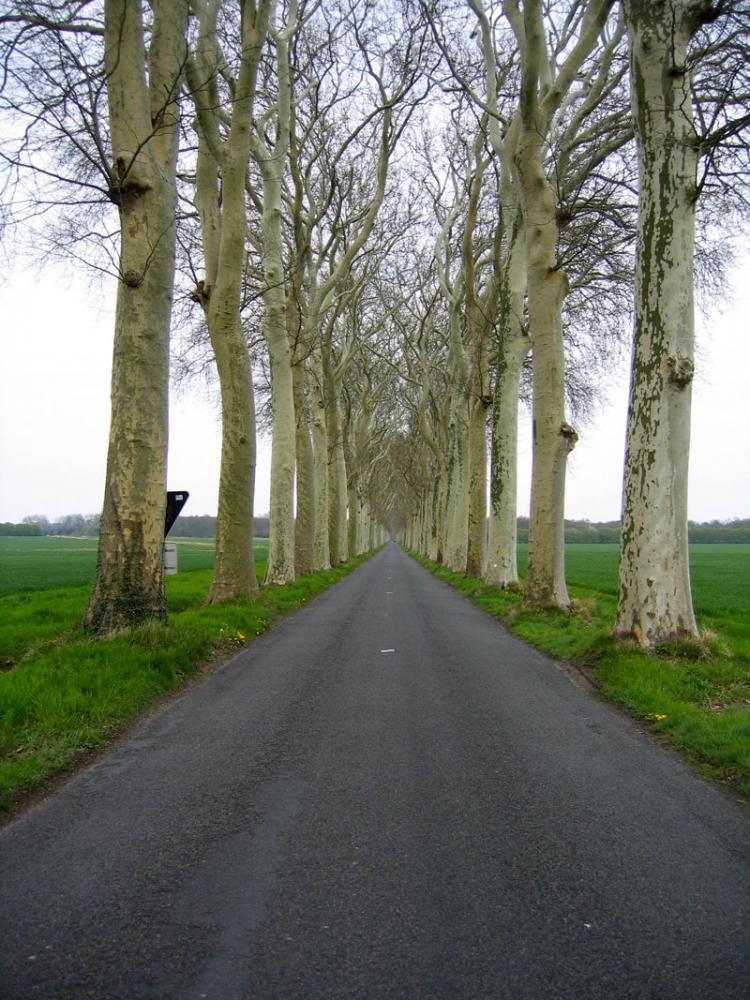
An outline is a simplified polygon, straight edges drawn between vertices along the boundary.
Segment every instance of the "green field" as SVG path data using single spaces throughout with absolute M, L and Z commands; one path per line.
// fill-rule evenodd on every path
M 0 596 L 31 591 L 89 584 L 93 581 L 96 563 L 97 539 L 42 537 L 0 537 Z M 214 543 L 212 539 L 191 539 L 169 538 L 178 545 L 179 571 L 184 572 L 213 568 Z M 268 539 L 262 538 L 255 541 L 256 561 L 263 562 L 268 549 Z
M 13 665 L 21 659 L 45 650 L 49 644 L 66 639 L 72 640 L 78 632 L 94 577 L 96 558 L 96 541 L 87 539 L 40 537 L 15 538 L 0 537 L 0 670 Z M 201 603 L 208 593 L 214 556 L 214 542 L 210 539 L 175 539 L 178 549 L 178 575 L 166 578 L 167 603 L 170 614 L 179 613 Z M 256 566 L 259 582 L 264 576 L 268 539 L 258 539 L 255 546 Z
M 691 578 L 696 614 L 744 621 L 750 625 L 750 544 L 696 544 L 690 546 Z M 618 595 L 618 546 L 607 544 L 572 544 L 566 546 L 566 576 L 569 586 L 586 588 L 604 594 Z M 519 571 L 525 573 L 528 546 L 519 546 Z
M 38 537 L 0 537 L 0 596 L 89 584 L 93 581 L 96 558 L 96 539 Z M 690 547 L 694 603 L 698 614 L 744 620 L 750 624 L 750 544 L 697 544 Z M 566 546 L 566 570 L 569 585 L 612 595 L 617 593 L 617 546 L 605 544 L 576 544 Z M 178 553 L 180 574 L 213 567 L 213 539 L 177 539 Z M 267 552 L 268 539 L 260 538 L 255 541 L 256 558 L 260 569 Z M 519 549 L 519 569 L 524 574 L 528 548 L 523 544 Z M 175 580 L 168 580 L 168 588 L 174 585 Z

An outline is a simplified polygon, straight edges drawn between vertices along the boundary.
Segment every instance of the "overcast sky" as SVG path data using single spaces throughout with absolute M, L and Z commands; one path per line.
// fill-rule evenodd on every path
M 2 365 L 0 369 L 0 521 L 20 521 L 25 515 L 44 514 L 51 519 L 70 513 L 93 513 L 102 507 L 109 414 L 109 387 L 113 325 L 111 285 L 92 290 L 83 278 L 73 278 L 60 268 L 37 269 L 18 265 L 3 269 L 0 299 Z M 736 270 L 724 301 L 708 320 L 697 316 L 699 348 L 694 383 L 689 516 L 696 521 L 750 517 L 750 256 Z M 566 503 L 566 517 L 605 520 L 619 518 L 627 400 L 627 369 L 611 372 L 606 401 L 589 426 L 584 427 L 569 463 Z M 216 404 L 205 388 L 196 388 L 173 399 L 171 407 L 168 489 L 189 489 L 191 496 L 185 514 L 215 514 L 217 504 L 220 434 Z M 530 434 L 528 417 L 521 417 L 518 513 L 527 515 L 530 475 Z M 256 513 L 268 511 L 270 443 L 260 440 L 256 494 Z

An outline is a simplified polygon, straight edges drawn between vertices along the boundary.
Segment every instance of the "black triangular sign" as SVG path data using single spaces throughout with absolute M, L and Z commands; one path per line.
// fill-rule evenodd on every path
M 165 537 L 169 532 L 189 497 L 189 491 L 168 491 L 165 519 Z

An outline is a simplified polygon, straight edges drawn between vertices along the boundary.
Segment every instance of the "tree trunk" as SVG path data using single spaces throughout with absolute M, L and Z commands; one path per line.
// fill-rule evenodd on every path
M 523 332 L 523 312 L 526 283 L 525 250 L 522 240 L 515 236 L 507 271 L 502 283 L 500 309 L 501 330 L 498 347 L 492 417 L 488 562 L 485 577 L 487 582 L 503 589 L 518 583 L 517 556 L 517 470 L 519 381 L 524 360 L 529 351 L 529 338 Z
M 323 357 L 324 385 L 324 395 L 328 449 L 328 524 L 330 557 L 331 565 L 336 566 L 348 559 L 347 545 L 347 482 L 344 452 L 342 417 L 337 384 L 333 370 L 333 360 L 324 348 Z
M 214 572 L 207 600 L 212 603 L 243 595 L 249 596 L 258 592 L 253 549 L 253 523 L 255 468 L 255 422 L 252 378 L 246 342 L 239 321 L 239 284 L 236 298 L 226 295 L 219 284 L 216 289 L 216 307 L 212 301 L 209 306 L 209 328 L 220 381 L 222 412 L 222 442 Z
M 446 508 L 446 534 L 445 565 L 456 572 L 466 573 L 468 541 L 469 491 L 469 367 L 462 339 L 462 300 L 455 297 L 450 306 L 450 348 L 448 357 L 449 387 L 450 394 L 448 428 L 448 474 Z
M 370 535 L 370 523 L 371 515 L 369 505 L 366 499 L 363 499 L 361 504 L 360 523 L 360 527 L 357 546 L 357 555 L 368 551 L 370 547 L 369 541 Z
M 305 369 L 304 362 L 298 361 L 293 368 L 293 381 L 296 428 L 295 448 L 296 452 L 296 506 L 295 529 L 295 572 L 299 575 L 311 574 L 314 570 L 314 516 L 315 508 L 313 448 L 305 396 Z
M 347 514 L 348 500 L 346 464 L 340 427 L 340 406 L 334 401 L 333 426 L 340 428 L 334 438 L 333 446 L 330 452 L 329 473 L 331 477 L 329 485 L 329 515 L 331 559 L 332 565 L 337 565 L 346 561 L 349 557 L 348 546 Z
M 519 167 L 524 197 L 526 227 L 528 308 L 533 365 L 533 447 L 528 562 L 524 603 L 529 606 L 567 608 L 569 604 L 564 567 L 564 499 L 567 456 L 577 441 L 577 434 L 564 418 L 564 355 L 561 321 L 562 306 L 568 288 L 567 277 L 556 265 L 558 231 L 554 193 L 545 175 L 542 163 L 543 147 L 538 134 L 525 128 L 520 144 Z
M 467 561 L 468 535 L 469 484 L 468 445 L 468 404 L 464 392 L 459 391 L 452 403 L 452 418 L 450 424 L 450 440 L 448 470 L 447 509 L 447 530 L 445 560 L 445 566 L 457 572 L 465 572 Z
M 675 0 L 657 5 L 640 0 L 627 0 L 624 6 L 630 42 L 633 113 L 639 153 L 640 195 L 636 274 L 636 310 L 624 485 L 618 607 L 615 635 L 632 637 L 646 647 L 680 636 L 697 636 L 690 588 L 687 521 L 687 490 L 694 327 L 693 267 L 697 156 L 688 74 L 685 69 L 688 43 L 697 26 L 703 3 Z
M 118 202 L 120 218 L 120 277 L 117 294 L 111 390 L 111 418 L 104 499 L 95 583 L 82 624 L 90 632 L 105 632 L 151 619 L 166 619 L 163 573 L 163 551 L 166 484 L 169 335 L 174 274 L 176 186 L 175 169 L 178 141 L 177 96 L 185 52 L 187 5 L 181 0 L 165 1 L 157 8 L 149 53 L 149 79 L 147 84 L 141 4 L 124 0 L 107 0 L 105 7 L 105 57 L 114 171 L 118 184 L 112 195 Z
M 360 521 L 361 511 L 358 487 L 356 483 L 351 483 L 347 489 L 348 501 L 347 547 L 349 555 L 352 556 L 359 554 L 358 549 L 358 540 L 360 528 Z
M 470 404 L 468 437 L 469 451 L 469 490 L 466 573 L 468 577 L 483 577 L 486 559 L 487 517 L 487 405 L 484 395 L 480 394 L 483 388 L 479 379 Z
M 324 392 L 324 376 L 321 350 L 319 345 L 313 350 L 311 368 L 311 401 L 314 455 L 314 494 L 315 504 L 314 523 L 315 567 L 316 571 L 329 569 L 331 565 L 329 541 L 329 518 L 328 467 L 329 455 Z
M 296 442 L 296 429 L 291 354 L 287 332 L 283 259 L 281 166 L 276 157 L 260 161 L 263 177 L 263 211 L 262 215 L 265 313 L 263 327 L 270 360 L 273 424 L 270 486 L 269 549 L 265 582 L 269 585 L 280 585 L 291 581 L 295 578 L 293 500 Z
M 517 447 L 518 425 L 518 395 L 520 372 L 528 347 L 525 342 L 501 345 L 493 406 L 491 459 L 490 510 L 487 582 L 503 589 L 518 583 L 517 554 Z
M 197 295 L 203 305 L 221 388 L 222 416 L 222 442 L 214 571 L 207 601 L 213 603 L 239 596 L 249 596 L 258 592 L 253 550 L 253 523 L 255 464 L 255 414 L 250 359 L 240 316 L 246 233 L 245 182 L 251 139 L 251 121 L 257 68 L 266 34 L 268 10 L 267 4 L 255 20 L 247 7 L 242 27 L 243 56 L 236 82 L 229 134 L 220 148 L 216 120 L 216 6 L 202 21 L 195 62 L 189 66 L 188 76 L 196 105 L 199 142 L 195 199 L 200 213 L 206 275 Z
M 314 302 L 305 303 L 304 279 L 307 241 L 301 204 L 302 196 L 302 185 L 299 175 L 294 173 L 296 194 L 292 212 L 296 253 L 291 275 L 291 288 L 286 310 L 288 334 L 293 366 L 293 389 L 296 430 L 295 437 L 296 471 L 295 487 L 296 507 L 294 531 L 295 551 L 295 571 L 298 576 L 313 573 L 315 564 L 314 552 L 315 508 L 314 458 L 310 414 L 310 403 L 306 395 L 308 358 L 311 342 L 317 327 L 317 317 L 314 313 Z

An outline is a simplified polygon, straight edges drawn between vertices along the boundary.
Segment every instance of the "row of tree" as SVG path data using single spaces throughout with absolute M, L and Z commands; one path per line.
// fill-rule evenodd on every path
M 0 19 L 4 109 L 15 124 L 2 148 L 7 180 L 32 170 L 37 183 L 26 201 L 17 186 L 13 208 L 54 251 L 113 269 L 117 279 L 110 441 L 96 583 L 86 615 L 86 628 L 98 632 L 165 614 L 162 561 L 169 357 L 183 379 L 214 370 L 221 393 L 222 445 L 215 566 L 209 601 L 250 594 L 257 588 L 252 548 L 256 415 L 272 437 L 268 586 L 335 564 L 400 532 L 410 547 L 502 587 L 516 583 L 516 443 L 518 399 L 529 400 L 533 414 L 533 465 L 526 602 L 536 606 L 568 606 L 564 569 L 565 459 L 578 438 L 570 416 L 591 405 L 599 369 L 612 355 L 636 305 L 617 631 L 647 644 L 695 631 L 687 565 L 686 479 L 692 354 L 695 218 L 710 248 L 712 215 L 742 212 L 747 169 L 748 0 L 623 0 L 421 0 L 194 0 L 21 1 Z M 708 252 L 704 275 L 716 274 L 717 255 Z
M 42 536 L 44 532 L 39 524 L 31 524 L 8 522 L 2 522 L 0 525 L 0 536 Z
M 98 537 L 100 528 L 100 515 L 69 515 L 52 522 L 42 514 L 25 517 L 21 523 L 0 522 L 0 536 L 53 536 Z M 722 544 L 750 544 L 750 522 L 746 519 L 737 519 L 727 522 L 714 521 L 701 523 L 688 521 L 689 543 Z M 565 519 L 565 544 L 616 544 L 620 543 L 621 527 L 620 522 L 595 522 Z M 173 537 L 215 539 L 218 519 L 210 515 L 180 515 L 171 530 Z M 254 537 L 269 538 L 269 517 L 255 516 L 254 521 Z M 517 520 L 517 538 L 519 545 L 528 543 L 529 519 L 520 516 Z
M 484 75 L 470 76 L 476 65 L 453 41 L 453 9 L 430 14 L 431 28 L 454 75 L 486 124 L 490 147 L 479 141 L 470 146 L 450 196 L 435 253 L 442 301 L 450 317 L 448 405 L 442 383 L 435 391 L 424 377 L 412 399 L 423 448 L 412 459 L 413 503 L 405 528 L 409 546 L 503 587 L 515 584 L 515 407 L 525 358 L 531 356 L 530 390 L 533 420 L 533 460 L 526 604 L 565 608 L 569 603 L 564 574 L 564 493 L 566 460 L 578 437 L 566 412 L 566 367 L 581 340 L 580 325 L 600 309 L 622 309 L 617 293 L 631 295 L 629 255 L 634 244 L 634 337 L 623 504 L 618 610 L 615 633 L 649 646 L 674 636 L 696 634 L 688 567 L 687 487 L 693 348 L 696 222 L 708 228 L 717 206 L 728 213 L 746 209 L 748 103 L 747 70 L 748 10 L 741 5 L 682 2 L 544 4 L 507 2 L 496 7 L 468 0 L 482 48 Z M 494 163 L 496 180 L 491 199 L 501 208 L 490 231 L 478 230 L 483 185 Z M 485 540 L 485 410 L 492 407 L 490 539 Z M 495 363 L 493 391 L 487 392 L 489 359 Z M 432 327 L 427 309 L 421 314 L 425 330 Z M 624 97 L 622 84 L 630 82 L 630 103 Z
M 52 521 L 44 515 L 30 515 L 23 518 L 22 524 L 17 526 L 20 529 L 26 528 L 13 533 L 17 534 L 52 535 L 61 536 L 95 537 L 99 535 L 100 527 L 100 516 L 96 514 L 83 514 L 77 513 L 63 516 Z
M 44 515 L 31 515 L 23 518 L 22 523 L 0 522 L 0 536 L 53 536 L 98 537 L 100 533 L 101 517 L 97 515 L 73 514 L 51 521 Z M 171 529 L 173 537 L 215 538 L 216 534 L 217 518 L 211 515 L 183 515 L 178 517 Z M 254 517 L 254 536 L 268 538 L 269 530 L 269 517 Z
M 210 515 L 180 515 L 175 522 L 171 530 L 171 536 L 179 538 L 215 538 L 217 529 L 217 517 Z M 269 538 L 269 517 L 257 516 L 253 520 L 253 529 L 254 537 Z

